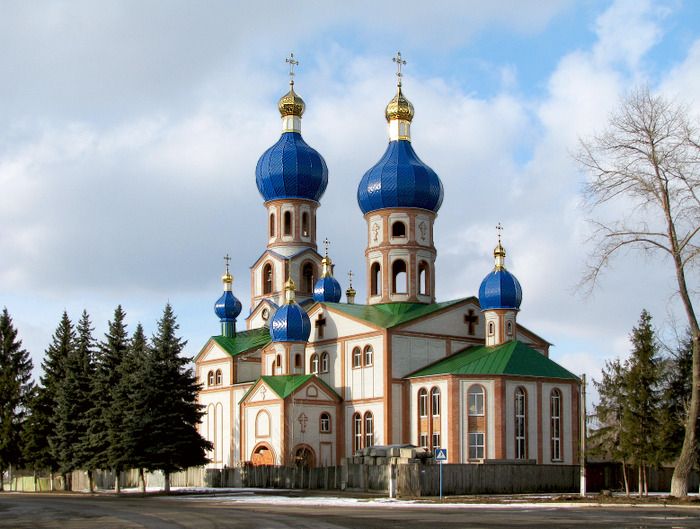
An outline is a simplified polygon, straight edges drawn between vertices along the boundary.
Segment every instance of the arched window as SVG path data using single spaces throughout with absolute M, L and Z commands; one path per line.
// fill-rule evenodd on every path
M 392 237 L 406 237 L 406 225 L 401 221 L 396 221 L 392 223 Z
M 292 215 L 290 211 L 285 211 L 283 214 L 283 234 L 286 236 L 290 236 L 292 233 Z
M 489 336 L 493 336 L 495 333 L 495 326 L 493 322 L 489 322 L 488 327 L 488 332 Z
M 551 424 L 550 428 L 551 442 L 551 461 L 562 461 L 561 450 L 561 429 L 562 407 L 562 396 L 559 389 L 555 389 L 551 391 L 550 400 L 550 412 Z
M 313 263 L 307 261 L 302 267 L 302 291 L 306 293 L 311 293 L 313 292 L 315 276 L 315 271 Z
M 373 364 L 373 349 L 371 345 L 367 345 L 364 349 L 364 365 L 367 366 L 372 366 Z
M 431 391 L 431 406 L 432 416 L 435 417 L 440 416 L 440 388 L 434 387 Z
M 374 262 L 371 266 L 370 270 L 371 296 L 377 296 L 381 295 L 381 268 L 379 262 Z
M 309 216 L 307 212 L 303 212 L 301 217 L 302 221 L 302 236 L 307 237 L 309 236 Z
M 355 413 L 353 416 L 353 431 L 354 447 L 354 451 L 356 452 L 362 449 L 362 419 L 360 413 Z
M 273 268 L 271 263 L 266 263 L 263 268 L 263 275 L 262 279 L 263 283 L 263 294 L 268 294 L 272 293 L 273 289 Z
M 392 264 L 392 292 L 395 294 L 404 294 L 408 292 L 408 287 L 406 262 L 400 259 L 396 259 Z
M 316 375 L 319 371 L 319 358 L 317 354 L 313 354 L 311 355 L 310 364 L 310 372 Z
M 428 393 L 425 388 L 421 388 L 418 393 L 418 397 L 419 417 L 428 417 Z
M 426 295 L 430 295 L 430 286 L 429 269 L 428 265 L 425 261 L 421 261 L 418 266 L 418 286 L 419 294 Z
M 270 238 L 275 237 L 275 233 L 276 229 L 275 224 L 275 214 L 271 212 L 269 219 L 269 234 Z
M 515 392 L 514 401 L 515 441 L 515 459 L 527 459 L 527 419 L 526 415 L 527 405 L 527 395 L 524 388 L 518 387 Z
M 270 416 L 268 412 L 264 410 L 262 410 L 257 413 L 255 423 L 255 433 L 256 437 L 268 437 L 270 434 Z
M 320 432 L 323 433 L 330 433 L 331 431 L 331 418 L 329 414 L 325 412 L 323 412 L 320 416 Z
M 213 386 L 215 382 L 214 373 L 213 371 L 209 371 L 208 374 L 207 378 L 208 384 L 209 386 Z
M 321 373 L 328 373 L 329 369 L 329 353 L 324 351 L 321 355 L 320 370 Z
M 221 369 L 217 369 L 215 375 L 215 380 L 216 380 L 215 384 L 218 385 L 222 385 L 223 380 L 222 373 Z
M 276 357 L 275 364 L 277 368 L 280 368 L 281 366 L 281 355 L 278 354 Z
M 474 385 L 469 388 L 468 393 L 468 416 L 484 416 L 484 390 L 482 386 Z
M 506 325 L 506 332 L 508 336 L 512 336 L 513 334 L 513 323 L 510 321 L 508 321 Z
M 302 366 L 301 354 L 297 354 L 295 355 L 294 364 L 295 368 L 301 368 Z
M 371 412 L 366 412 L 364 416 L 364 421 L 365 447 L 369 447 L 373 446 L 374 436 L 373 420 L 373 416 Z
M 360 348 L 356 346 L 353 350 L 352 355 L 353 356 L 352 360 L 352 364 L 353 368 L 357 368 L 361 367 L 362 357 L 362 353 Z

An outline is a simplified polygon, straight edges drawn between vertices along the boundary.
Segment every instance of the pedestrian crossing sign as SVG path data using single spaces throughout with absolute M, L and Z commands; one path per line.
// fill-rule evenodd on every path
M 435 452 L 435 460 L 440 462 L 448 460 L 447 459 L 447 449 L 443 448 L 437 448 Z

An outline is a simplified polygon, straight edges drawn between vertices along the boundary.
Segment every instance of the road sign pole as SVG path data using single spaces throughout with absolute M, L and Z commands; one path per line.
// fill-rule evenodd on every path
M 444 500 L 443 499 L 443 463 L 441 460 L 439 464 L 440 466 L 440 501 Z

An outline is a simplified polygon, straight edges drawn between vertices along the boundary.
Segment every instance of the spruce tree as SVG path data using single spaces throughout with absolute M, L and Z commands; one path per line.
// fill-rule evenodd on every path
M 58 397 L 66 376 L 66 365 L 69 357 L 75 347 L 75 331 L 66 311 L 64 311 L 58 326 L 52 337 L 52 342 L 46 350 L 42 366 L 44 374 L 41 380 L 38 407 L 46 411 L 49 417 L 48 432 L 48 445 L 51 463 L 48 469 L 52 474 L 65 466 L 65 461 L 61 461 L 61 454 L 59 430 L 60 417 L 57 413 L 58 405 Z M 66 473 L 62 473 L 64 489 L 69 490 L 70 484 Z
M 196 395 L 201 386 L 197 383 L 192 369 L 185 366 L 192 360 L 181 355 L 186 342 L 175 335 L 179 327 L 171 306 L 167 304 L 165 308 L 156 333 L 152 339 L 152 351 L 149 355 L 145 372 L 148 383 L 148 403 L 144 410 L 144 425 L 148 434 L 148 441 L 144 447 L 149 470 L 161 470 L 165 476 L 165 491 L 170 492 L 170 473 L 192 466 L 202 465 L 207 462 L 206 451 L 211 449 L 211 443 L 202 438 L 197 429 L 203 413 L 202 406 L 196 403 Z
M 115 490 L 119 492 L 119 469 L 114 469 L 110 464 L 110 438 L 114 436 L 114 431 L 121 426 L 122 416 L 122 411 L 113 407 L 113 392 L 119 381 L 119 367 L 128 348 L 129 344 L 125 321 L 125 313 L 120 305 L 115 308 L 113 320 L 108 323 L 108 329 L 104 341 L 99 344 L 95 366 L 95 372 L 92 385 L 92 397 L 93 405 L 88 416 L 88 448 L 92 455 L 88 464 L 88 468 L 113 468 L 115 472 Z
M 49 442 L 49 438 L 53 431 L 53 410 L 49 393 L 42 386 L 36 386 L 32 394 L 29 404 L 28 415 L 23 428 L 23 454 L 25 467 L 34 472 L 35 481 L 39 473 L 43 471 L 56 472 L 58 469 L 58 465 L 52 454 Z M 50 485 L 53 489 L 53 479 Z
M 31 378 L 32 364 L 29 354 L 23 347 L 8 311 L 5 307 L 0 317 L 0 491 L 3 491 L 3 474 L 8 467 L 19 465 L 22 454 L 22 439 L 21 432 L 27 409 L 33 389 Z
M 625 379 L 627 396 L 623 412 L 623 435 L 621 439 L 621 447 L 638 467 L 639 473 L 639 496 L 647 490 L 647 469 L 660 463 L 659 429 L 660 409 L 659 403 L 661 378 L 659 364 L 658 345 L 652 325 L 651 315 L 643 309 L 638 325 L 633 329 L 631 337 L 632 350 Z

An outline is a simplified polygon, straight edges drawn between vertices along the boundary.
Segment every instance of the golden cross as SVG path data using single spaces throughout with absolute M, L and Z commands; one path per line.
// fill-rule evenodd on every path
M 226 268 L 226 272 L 228 275 L 229 271 L 229 264 L 231 259 L 228 252 L 224 258 Z
M 401 82 L 402 74 L 401 69 L 403 65 L 406 65 L 406 61 L 402 59 L 402 57 L 400 51 L 398 51 L 396 57 L 391 58 L 393 59 L 391 60 L 397 64 L 397 74 L 396 72 L 397 78 L 398 86 L 401 86 Z
M 327 237 L 326 237 L 323 242 L 325 249 L 325 256 L 328 257 L 328 248 L 331 243 L 330 242 Z
M 501 237 L 503 228 L 500 222 L 499 222 L 496 227 L 498 235 L 498 240 L 500 244 L 501 241 Z
M 349 281 L 349 286 L 352 287 L 352 279 L 354 275 L 352 271 L 353 270 L 350 270 L 347 275 L 348 275 Z
M 294 73 L 294 67 L 299 65 L 299 61 L 294 59 L 294 54 L 290 52 L 290 57 L 286 58 L 284 61 L 290 65 L 290 69 L 289 73 L 290 79 L 290 84 L 294 85 L 294 81 L 293 78 L 295 74 Z

